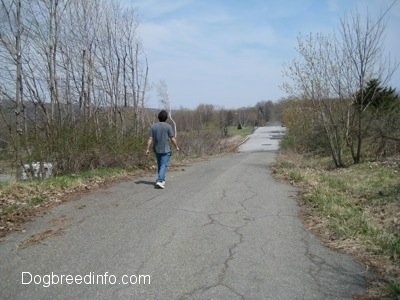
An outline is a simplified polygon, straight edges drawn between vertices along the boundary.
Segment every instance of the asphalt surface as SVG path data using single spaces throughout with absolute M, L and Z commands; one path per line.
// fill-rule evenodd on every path
M 279 144 L 282 137 L 286 133 L 286 128 L 279 125 L 274 126 L 262 127 L 257 128 L 249 137 L 244 144 L 239 147 L 239 152 L 258 152 L 271 151 L 275 151 L 279 150 Z
M 241 152 L 198 162 L 168 173 L 166 189 L 155 189 L 153 185 L 154 177 L 148 177 L 118 184 L 83 196 L 54 208 L 47 214 L 27 224 L 26 231 L 10 234 L 0 242 L 0 299 L 251 299 L 351 299 L 353 295 L 363 293 L 365 281 L 365 269 L 349 257 L 335 252 L 321 245 L 317 238 L 304 229 L 298 217 L 298 209 L 295 198 L 297 191 L 292 187 L 273 179 L 268 166 L 274 161 L 276 146 L 263 144 L 274 144 L 281 128 L 259 128 L 241 148 Z

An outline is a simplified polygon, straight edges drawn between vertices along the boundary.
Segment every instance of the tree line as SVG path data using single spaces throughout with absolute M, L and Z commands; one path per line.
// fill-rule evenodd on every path
M 139 144 L 148 118 L 144 110 L 146 92 L 148 88 L 148 64 L 138 32 L 139 20 L 134 9 L 122 8 L 117 1 L 105 0 L 33 0 L 29 1 L 15 0 L 0 0 L 0 94 L 1 144 L 12 152 L 15 166 L 21 166 L 24 161 L 56 161 L 58 170 L 62 172 L 74 171 L 96 165 L 102 165 L 99 161 L 100 153 L 108 153 L 109 166 L 128 149 L 135 151 L 135 145 Z
M 283 104 L 282 118 L 289 130 L 284 144 L 300 151 L 308 151 L 330 155 L 335 166 L 342 167 L 352 163 L 356 164 L 365 159 L 373 159 L 400 153 L 400 98 L 395 89 L 389 85 L 390 80 L 399 65 L 392 62 L 382 47 L 385 28 L 384 14 L 376 21 L 368 16 L 364 19 L 357 13 L 343 17 L 338 31 L 332 35 L 317 34 L 299 35 L 297 49 L 298 56 L 285 67 L 286 80 L 284 87 L 292 97 Z

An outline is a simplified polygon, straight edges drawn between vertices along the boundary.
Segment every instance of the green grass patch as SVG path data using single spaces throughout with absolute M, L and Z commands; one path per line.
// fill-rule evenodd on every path
M 393 299 L 399 299 L 400 291 L 400 280 L 398 279 L 393 279 L 395 280 L 390 280 L 390 281 L 386 289 L 387 293 L 387 294 L 389 297 L 393 297 Z
M 228 129 L 228 135 L 230 136 L 234 136 L 238 135 L 241 136 L 245 136 L 249 135 L 253 132 L 254 128 L 252 127 L 242 127 L 242 129 L 238 129 L 237 126 L 229 126 Z
M 36 196 L 30 199 L 28 203 L 29 206 L 35 206 L 39 205 L 48 199 L 46 198 L 48 197 L 46 197 L 42 195 L 37 195 L 39 196 Z
M 324 174 L 320 175 L 322 176 L 321 181 L 323 181 L 326 185 L 328 189 L 332 190 L 336 190 L 341 192 L 345 192 L 351 189 L 351 182 L 345 178 L 340 176 L 331 176 Z
M 302 182 L 304 180 L 304 176 L 305 176 L 301 171 L 297 169 L 292 169 L 294 170 L 289 171 L 288 176 L 291 181 L 296 182 Z
M 391 274 L 387 275 L 389 279 L 400 276 L 400 233 L 399 229 L 400 201 L 400 164 L 387 164 L 383 162 L 368 162 L 339 169 L 332 169 L 326 168 L 326 160 L 319 158 L 302 157 L 297 155 L 287 156 L 282 155 L 274 166 L 274 173 L 302 187 L 304 191 L 303 199 L 312 218 L 316 220 L 324 220 L 325 226 L 337 241 L 352 241 L 359 244 L 366 256 L 377 257 L 390 262 Z M 399 281 L 393 281 L 389 287 L 391 295 L 400 296 Z
M 86 190 L 99 185 L 109 180 L 121 178 L 129 174 L 124 169 L 110 169 L 104 168 L 102 169 L 95 169 L 77 174 L 73 174 L 53 177 L 43 180 L 36 180 L 17 182 L 11 182 L 0 186 L 0 236 L 13 228 L 17 228 L 19 224 L 23 223 L 25 217 L 34 214 L 35 209 L 39 208 L 45 203 L 51 201 L 55 201 L 59 202 L 60 196 L 77 191 Z
M 398 179 L 387 175 L 389 172 L 380 168 L 373 171 L 369 169 L 364 170 L 356 167 L 352 169 L 331 172 L 327 171 L 315 177 L 310 180 L 310 176 L 300 176 L 307 172 L 299 168 L 296 172 L 301 174 L 296 177 L 303 180 L 307 180 L 314 185 L 316 181 L 318 187 L 312 191 L 307 201 L 322 215 L 328 217 L 329 221 L 329 226 L 334 230 L 336 235 L 343 239 L 354 238 L 362 239 L 367 243 L 372 243 L 378 254 L 387 254 L 393 257 L 399 257 L 400 253 L 397 245 L 399 237 L 387 230 L 387 228 L 378 222 L 380 216 L 374 216 L 373 212 L 375 206 L 387 202 L 382 200 L 384 198 L 381 192 L 382 186 L 391 191 L 391 198 L 394 198 L 398 191 L 397 186 Z M 381 181 L 383 185 L 376 185 L 376 181 Z M 368 200 L 375 199 L 373 202 Z M 363 199 L 361 203 L 358 200 Z
M 8 206 L 3 208 L 2 211 L 1 215 L 6 216 L 7 216 L 12 213 L 16 211 L 20 208 L 20 205 L 16 204 L 12 204 Z
M 47 189 L 58 190 L 65 190 L 83 185 L 88 184 L 94 181 L 101 181 L 106 178 L 111 178 L 126 175 L 127 171 L 123 169 L 115 168 L 99 168 L 81 172 L 78 174 L 71 174 L 59 176 L 52 177 L 42 181 L 37 181 L 33 184 L 39 188 L 43 190 Z

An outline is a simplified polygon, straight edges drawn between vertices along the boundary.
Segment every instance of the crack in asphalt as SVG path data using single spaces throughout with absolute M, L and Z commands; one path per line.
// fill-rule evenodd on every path
M 330 292 L 326 288 L 322 281 L 321 273 L 323 272 L 334 275 L 336 278 L 338 273 L 346 277 L 340 280 L 346 281 L 349 280 L 348 275 L 353 277 L 356 275 L 362 277 L 367 271 L 367 270 L 360 272 L 348 272 L 342 268 L 338 265 L 333 264 L 327 261 L 327 260 L 316 254 L 311 249 L 310 245 L 310 241 L 307 237 L 307 233 L 305 232 L 300 240 L 304 246 L 304 256 L 310 261 L 311 265 L 308 269 L 307 273 L 314 281 L 317 286 L 319 293 L 323 294 L 326 298 L 337 297 L 337 291 Z
M 305 229 L 298 218 L 298 208 L 293 200 L 293 187 L 288 187 L 275 182 L 266 169 L 273 156 L 261 154 L 235 154 L 188 170 L 185 174 L 174 174 L 166 190 L 157 190 L 150 186 L 150 181 L 144 180 L 144 185 L 134 186 L 130 183 L 111 189 L 106 193 L 96 193 L 85 197 L 78 208 L 66 207 L 58 212 L 71 212 L 71 224 L 68 228 L 67 238 L 54 239 L 55 243 L 49 247 L 38 246 L 7 255 L 14 246 L 10 240 L 0 249 L 4 259 L 0 260 L 7 270 L 0 282 L 0 294 L 12 299 L 52 298 L 57 299 L 85 298 L 122 299 L 231 299 L 347 299 L 363 288 L 362 269 L 345 255 L 341 256 L 323 247 L 314 236 Z M 72 272 L 85 271 L 84 268 L 98 272 L 105 270 L 118 274 L 152 274 L 152 286 L 117 285 L 108 287 L 47 289 L 22 287 L 14 278 L 19 278 L 22 268 L 34 270 L 38 274 L 47 270 L 63 271 L 67 268 Z M 23 263 L 17 254 L 23 254 Z
M 312 254 L 310 250 L 310 246 L 309 242 L 303 234 L 303 237 L 300 239 L 303 244 L 305 249 L 304 254 L 304 255 L 312 264 L 313 265 L 308 268 L 308 275 L 312 278 L 313 278 L 314 283 L 316 283 L 318 290 L 319 293 L 323 293 L 325 296 L 325 292 L 321 289 L 321 284 L 319 276 L 318 276 L 322 269 L 322 264 L 326 262 L 321 258 L 318 260 L 316 255 Z M 316 268 L 316 269 L 312 267 L 313 266 L 317 267 Z
M 258 195 L 258 194 L 252 191 L 250 187 L 246 183 L 246 192 L 250 192 L 252 194 L 238 202 L 241 208 L 234 211 L 219 211 L 211 213 L 203 212 L 207 214 L 208 222 L 200 226 L 203 227 L 213 225 L 219 226 L 233 232 L 237 237 L 237 241 L 228 247 L 228 255 L 222 263 L 222 267 L 218 275 L 214 284 L 198 287 L 186 293 L 179 298 L 180 300 L 189 299 L 198 293 L 203 294 L 208 291 L 219 286 L 225 287 L 241 299 L 245 299 L 245 296 L 240 293 L 226 283 L 226 275 L 228 271 L 230 262 L 234 259 L 235 251 L 244 241 L 244 234 L 240 231 L 247 226 L 251 222 L 256 221 L 255 217 L 251 216 L 245 203 Z M 228 225 L 223 223 L 223 221 L 217 219 L 219 216 L 228 215 L 235 215 L 244 223 L 240 225 Z M 224 201 L 227 197 L 227 191 L 224 189 L 220 198 L 220 201 Z M 184 211 L 197 214 L 202 212 L 181 209 Z M 240 215 L 245 212 L 244 216 Z

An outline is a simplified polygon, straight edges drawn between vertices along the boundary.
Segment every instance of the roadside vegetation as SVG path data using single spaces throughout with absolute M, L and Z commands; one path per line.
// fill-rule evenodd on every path
M 372 275 L 367 299 L 397 299 L 400 295 L 400 160 L 400 156 L 376 161 L 367 161 L 344 168 L 333 168 L 328 156 L 314 156 L 297 154 L 288 151 L 280 155 L 273 169 L 277 177 L 282 178 L 299 188 L 302 217 L 307 228 L 320 237 L 328 246 L 353 255 L 366 266 L 366 272 L 377 273 Z
M 360 299 L 400 299 L 400 97 L 397 91 L 388 84 L 392 75 L 397 69 L 397 65 L 392 65 L 386 60 L 384 50 L 380 47 L 385 30 L 383 14 L 379 20 L 372 20 L 368 17 L 364 20 L 357 14 L 352 14 L 341 20 L 339 29 L 330 36 L 312 33 L 298 38 L 297 56 L 286 68 L 287 82 L 284 86 L 293 97 L 282 102 L 282 122 L 287 128 L 287 134 L 281 142 L 282 152 L 273 168 L 275 175 L 299 187 L 301 209 L 305 225 L 319 236 L 327 245 L 353 255 L 366 266 L 366 274 L 370 280 L 368 292 Z
M 106 168 L 108 169 L 96 169 L 79 173 L 80 174 L 72 174 L 53 177 L 43 180 L 15 181 L 0 184 L 0 238 L 10 232 L 17 230 L 22 230 L 25 222 L 40 214 L 50 208 L 67 200 L 69 196 L 79 193 L 86 192 L 93 189 L 115 181 L 130 177 L 134 174 L 138 174 L 138 171 Z

